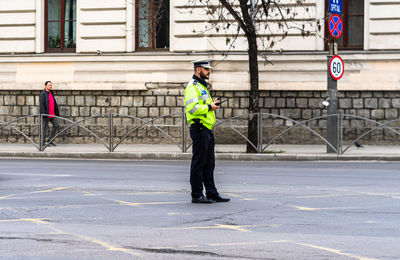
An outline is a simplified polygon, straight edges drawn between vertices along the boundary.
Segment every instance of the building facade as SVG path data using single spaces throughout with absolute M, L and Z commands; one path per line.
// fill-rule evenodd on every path
M 210 19 L 202 5 L 188 6 L 188 0 L 140 0 L 134 1 L 116 0 L 19 0 L 15 1 L 0 1 L 0 113 L 3 121 L 20 116 L 37 113 L 37 97 L 46 80 L 53 80 L 63 116 L 74 120 L 97 114 L 113 112 L 133 115 L 143 118 L 150 118 L 182 110 L 183 88 L 193 72 L 190 61 L 202 58 L 214 58 L 214 68 L 210 82 L 214 95 L 227 98 L 227 106 L 217 113 L 221 119 L 246 113 L 248 105 L 249 75 L 248 68 L 247 44 L 242 33 L 235 42 L 234 48 L 226 42 L 231 32 L 217 30 L 211 26 Z M 385 1 L 379 0 L 343 0 L 344 33 L 339 42 L 339 52 L 345 63 L 344 77 L 338 81 L 339 107 L 343 113 L 354 114 L 383 121 L 398 118 L 400 114 L 400 19 L 400 0 Z M 309 119 L 327 113 L 321 103 L 326 95 L 327 85 L 327 54 L 326 33 L 327 0 L 307 0 L 300 9 L 287 1 L 283 4 L 298 14 L 291 22 L 300 24 L 304 21 L 312 21 L 309 35 L 305 36 L 295 30 L 289 30 L 285 39 L 276 42 L 268 55 L 269 64 L 260 59 L 260 106 L 262 112 L 278 114 L 297 120 Z M 277 37 L 273 32 L 278 22 L 268 20 L 271 30 L 263 32 L 266 39 Z M 284 120 L 271 120 L 267 124 L 278 127 L 285 124 Z M 179 124 L 178 118 L 170 118 L 162 123 L 169 125 Z M 365 123 L 349 121 L 349 126 L 366 127 Z M 163 138 L 142 134 L 155 142 Z M 383 141 L 388 139 L 383 131 L 377 140 Z M 301 142 L 304 135 L 300 133 L 295 142 Z M 16 139 L 5 134 L 1 138 L 9 140 Z M 324 122 L 317 122 L 317 127 L 325 128 Z M 29 126 L 29 132 L 34 135 L 34 126 Z M 120 132 L 128 131 L 128 122 Z M 220 53 L 229 49 L 229 55 L 225 56 Z M 349 134 L 359 130 L 349 129 Z M 79 141 L 87 142 L 84 136 Z

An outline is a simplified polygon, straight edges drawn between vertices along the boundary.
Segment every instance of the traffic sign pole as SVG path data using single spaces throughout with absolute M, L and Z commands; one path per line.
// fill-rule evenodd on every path
M 338 110 L 337 85 L 337 80 L 333 79 L 330 72 L 330 63 L 333 56 L 338 54 L 338 51 L 336 39 L 332 36 L 329 45 L 329 54 L 327 57 L 327 97 L 328 101 L 327 112 L 328 117 L 327 120 L 327 140 L 336 150 L 336 152 L 330 145 L 326 145 L 327 153 L 337 153 L 337 150 L 340 148 L 338 144 L 338 130 L 337 126 L 338 122 L 338 118 L 334 116 L 328 116 L 331 115 L 337 114 Z
M 327 140 L 334 148 L 335 146 L 336 152 L 332 147 L 327 144 L 327 153 L 335 153 L 339 150 L 338 137 L 338 128 L 337 126 L 338 122 L 338 118 L 335 116 L 328 116 L 333 115 L 338 113 L 338 105 L 337 80 L 334 79 L 329 72 L 330 68 L 330 63 L 333 56 L 327 56 L 328 85 L 327 98 L 329 104 L 327 107 L 327 113 L 328 117 L 327 120 Z
M 338 49 L 336 40 L 333 39 L 329 44 L 329 55 L 333 56 L 338 54 Z
M 343 74 L 343 60 L 341 63 L 335 62 L 332 70 L 336 70 L 331 72 L 331 61 L 333 57 L 338 54 L 337 39 L 341 37 L 344 28 L 342 18 L 338 15 L 342 14 L 342 0 L 329 0 L 329 11 L 331 14 L 329 18 L 328 23 L 329 34 L 331 35 L 331 39 L 329 42 L 329 54 L 327 57 L 327 102 L 328 100 L 327 111 L 328 118 L 327 121 L 327 140 L 335 149 L 328 145 L 327 146 L 327 153 L 335 153 L 339 154 L 342 152 L 339 151 L 340 147 L 338 135 L 339 130 L 338 127 L 338 117 L 332 115 L 338 114 L 338 100 L 337 81 Z M 341 72 L 338 76 L 337 70 L 340 66 Z M 336 79 L 332 77 L 333 74 L 336 78 Z M 339 57 L 340 61 L 342 59 Z M 340 65 L 338 68 L 338 63 Z

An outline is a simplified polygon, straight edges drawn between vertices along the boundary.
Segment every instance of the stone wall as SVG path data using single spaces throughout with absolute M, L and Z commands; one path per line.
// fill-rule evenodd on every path
M 145 126 L 131 131 L 145 120 L 161 117 L 153 122 L 158 128 L 167 133 L 177 142 L 181 142 L 183 91 L 183 85 L 177 84 L 172 86 L 149 86 L 148 91 L 71 91 L 55 90 L 55 96 L 60 108 L 60 116 L 76 122 L 82 120 L 82 125 L 100 137 L 103 142 L 107 143 L 109 131 L 109 118 L 103 114 L 114 113 L 129 115 L 136 118 L 117 116 L 113 117 L 115 143 L 126 134 L 132 131 L 123 143 L 174 143 L 155 127 Z M 298 121 L 326 115 L 326 109 L 321 105 L 326 95 L 326 91 L 261 91 L 259 104 L 263 113 L 275 114 Z M 382 122 L 398 119 L 400 114 L 400 96 L 399 92 L 383 91 L 341 91 L 339 95 L 339 112 L 368 118 Z M 229 100 L 217 113 L 217 118 L 226 122 L 215 128 L 216 143 L 244 143 L 244 141 L 232 128 L 247 136 L 248 92 L 242 91 L 212 91 L 211 96 Z M 39 102 L 38 97 L 41 91 L 8 91 L 2 90 L 0 94 L 0 120 L 8 122 L 20 117 L 39 113 Z M 84 129 L 73 126 L 66 120 L 61 120 L 63 132 L 57 139 L 57 143 L 100 143 Z M 264 114 L 263 131 L 264 143 L 294 124 L 289 120 Z M 320 139 L 302 127 L 296 127 L 284 135 L 276 142 L 281 143 L 304 143 L 313 144 L 322 143 Z M 352 140 L 375 125 L 360 119 L 345 117 L 343 123 L 343 134 L 346 140 Z M 387 130 L 381 129 L 370 134 L 362 139 L 364 143 L 392 143 L 399 140 L 398 136 Z M 37 142 L 38 130 L 38 118 L 28 117 L 12 124 Z M 16 142 L 23 143 L 27 141 L 22 135 L 6 126 L 0 130 L 0 142 Z M 310 121 L 307 125 L 325 137 L 326 118 Z M 397 129 L 399 122 L 394 122 L 391 126 Z M 88 120 L 83 119 L 94 116 L 99 116 Z M 232 120 L 226 120 L 232 117 L 237 117 Z
M 285 119 L 267 115 L 274 114 L 298 121 L 309 120 L 313 118 L 324 117 L 319 119 L 309 121 L 306 125 L 322 136 L 326 137 L 326 121 L 327 109 L 321 104 L 326 98 L 326 91 L 262 91 L 260 94 L 261 97 L 259 103 L 261 113 L 268 113 L 263 115 L 263 143 L 267 143 L 278 134 L 292 126 L 293 122 Z M 338 112 L 344 115 L 342 118 L 342 134 L 345 142 L 353 141 L 358 137 L 377 126 L 376 123 L 356 117 L 365 118 L 382 123 L 394 121 L 388 125 L 399 132 L 400 121 L 398 121 L 400 114 L 400 93 L 392 91 L 342 91 L 338 93 L 339 101 L 339 108 Z M 247 112 L 244 108 L 248 105 L 247 94 L 243 92 L 239 93 L 233 92 L 216 92 L 215 95 L 228 97 L 229 102 L 228 107 L 224 109 L 217 114 L 218 118 L 226 118 Z M 276 143 L 297 144 L 319 144 L 323 143 L 319 137 L 302 127 L 298 126 L 290 130 L 279 139 Z M 400 141 L 400 137 L 392 131 L 380 128 L 364 136 L 361 140 L 363 143 L 376 144 L 390 144 Z M 229 142 L 236 142 L 238 136 L 225 135 L 226 130 L 220 131 L 216 130 L 216 136 L 229 140 Z M 236 124 L 236 126 L 242 125 L 242 133 L 246 135 L 246 126 L 242 124 Z

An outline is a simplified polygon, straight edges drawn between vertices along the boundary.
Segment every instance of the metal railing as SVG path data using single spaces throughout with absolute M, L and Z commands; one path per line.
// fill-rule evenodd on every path
M 383 123 L 364 117 L 347 114 L 342 114 L 324 115 L 301 121 L 299 121 L 280 115 L 268 113 L 251 113 L 237 116 L 222 120 L 217 120 L 214 129 L 223 126 L 230 129 L 253 147 L 259 153 L 264 153 L 270 145 L 281 139 L 284 135 L 289 133 L 292 129 L 300 127 L 308 131 L 317 137 L 321 141 L 331 148 L 338 155 L 344 154 L 354 144 L 364 137 L 380 129 L 386 129 L 395 134 L 400 136 L 400 132 L 389 125 L 400 121 L 400 118 Z M 165 115 L 150 119 L 144 119 L 134 116 L 124 114 L 110 113 L 91 116 L 75 121 L 59 116 L 54 117 L 65 122 L 64 128 L 55 135 L 49 142 L 60 136 L 73 127 L 77 127 L 85 131 L 106 147 L 109 152 L 113 152 L 121 144 L 134 132 L 139 129 L 145 127 L 153 127 L 160 132 L 178 147 L 183 152 L 187 152 L 191 145 L 187 143 L 187 131 L 188 125 L 186 121 L 184 112 L 172 113 L 174 114 Z M 7 122 L 0 120 L 0 130 L 7 127 L 21 135 L 32 144 L 40 151 L 44 151 L 50 143 L 44 143 L 43 131 L 44 125 L 43 118 L 50 115 L 44 114 L 35 114 L 33 115 L 23 116 Z M 359 120 L 363 120 L 370 123 L 374 126 L 354 139 L 346 146 L 344 146 L 343 123 L 345 118 Z M 328 119 L 330 117 L 337 117 L 337 122 L 338 144 L 332 144 L 318 132 L 308 126 L 311 122 Z M 256 116 L 258 121 L 257 136 L 258 144 L 252 143 L 243 133 L 238 130 L 236 125 L 233 126 L 228 123 L 235 120 L 248 120 L 248 118 Z M 265 128 L 264 119 L 276 118 L 289 121 L 291 125 L 274 136 L 266 142 L 263 142 L 263 135 Z M 171 117 L 176 118 L 180 118 L 182 122 L 181 127 L 181 136 L 177 139 L 172 136 L 166 131 L 162 129 L 163 125 L 158 125 L 154 123 L 158 120 Z M 107 119 L 108 132 L 107 141 L 105 141 L 97 134 L 82 124 L 86 121 L 103 117 L 109 118 Z M 141 122 L 130 129 L 117 141 L 114 131 L 115 125 L 113 120 L 118 117 L 127 118 Z M 38 134 L 37 143 L 14 124 L 32 117 L 38 126 Z

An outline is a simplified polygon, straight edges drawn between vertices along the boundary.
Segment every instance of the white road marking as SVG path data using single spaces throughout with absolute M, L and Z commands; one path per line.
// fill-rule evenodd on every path
M 36 173 L 38 174 L 34 173 L 0 173 L 3 175 L 7 175 L 24 176 L 36 176 L 53 177 L 70 177 L 74 175 L 64 174 L 42 174 Z
M 353 207 L 333 207 L 327 208 L 329 207 L 323 208 L 314 208 L 301 206 L 291 205 L 287 205 L 290 207 L 298 209 L 296 210 L 307 211 L 313 211 L 326 210 L 330 210 L 345 209 L 349 209 Z
M 187 203 L 187 201 L 169 202 L 130 202 L 119 200 L 109 199 L 110 201 L 114 201 L 120 204 L 120 205 L 133 206 L 138 207 L 136 206 L 149 205 L 157 205 L 174 204 L 183 204 Z

